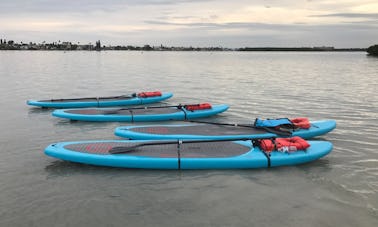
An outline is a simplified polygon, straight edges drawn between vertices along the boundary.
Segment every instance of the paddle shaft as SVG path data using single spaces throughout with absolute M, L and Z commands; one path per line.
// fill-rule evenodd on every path
M 212 122 L 200 121 L 194 121 L 192 120 L 188 122 L 199 123 L 209 124 L 218 125 L 229 126 L 240 127 L 255 128 L 259 128 L 252 125 L 243 124 L 239 124 L 221 123 Z M 261 128 L 265 130 L 268 132 L 284 136 L 291 136 L 292 134 L 291 132 L 281 131 L 276 130 L 266 127 Z
M 77 101 L 91 99 L 108 99 L 125 98 L 132 98 L 137 96 L 123 95 L 122 95 L 120 96 L 103 97 L 91 97 L 79 98 L 75 98 L 59 99 L 54 99 L 48 100 L 53 102 L 56 101 L 70 101 L 68 100 Z
M 251 140 L 251 142 L 258 140 L 259 139 L 254 139 L 242 137 L 240 138 L 227 139 L 211 140 L 184 140 L 166 141 L 148 142 L 142 143 L 132 146 L 128 147 L 124 146 L 115 147 L 111 148 L 108 152 L 112 154 L 126 153 L 129 152 L 133 151 L 138 148 L 141 147 L 157 145 L 176 144 L 180 145 L 185 143 L 206 143 L 213 142 L 232 141 L 244 140 L 243 141 Z M 266 138 L 266 139 L 270 139 L 273 137 L 268 137 L 270 138 Z
M 162 108 L 174 108 L 183 109 L 181 108 L 185 106 L 180 104 L 179 105 L 163 106 L 151 106 L 137 107 L 121 108 L 112 110 L 104 111 L 106 115 L 107 114 L 114 114 L 120 111 L 127 110 L 145 109 L 149 109 Z
M 239 124 L 223 123 L 212 122 L 202 121 L 191 120 L 188 122 L 199 123 L 208 124 L 219 125 L 228 126 L 243 127 L 256 128 L 255 126 L 246 124 Z

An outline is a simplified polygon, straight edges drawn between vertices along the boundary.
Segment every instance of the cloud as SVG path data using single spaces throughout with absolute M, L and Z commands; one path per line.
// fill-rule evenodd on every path
M 365 47 L 367 42 L 372 42 L 378 39 L 378 13 L 377 4 L 370 0 L 351 1 L 347 0 L 334 1 L 326 0 L 318 1 L 274 0 L 174 0 L 27 0 L 2 0 L 0 10 L 1 36 L 11 39 L 36 42 L 43 40 L 91 41 L 101 39 L 103 44 L 122 45 L 126 44 L 137 45 L 150 44 L 208 46 L 214 46 L 218 45 L 231 47 L 252 46 L 298 46 L 327 45 L 342 46 L 359 47 Z M 351 38 L 358 38 L 357 42 Z
M 335 13 L 331 14 L 315 15 L 310 15 L 310 17 L 333 17 L 350 18 L 359 18 L 374 19 L 378 19 L 378 13 Z
M 368 21 L 364 21 L 361 25 L 356 22 L 348 24 L 343 23 L 337 24 L 336 23 L 332 24 L 311 24 L 303 23 L 289 24 L 267 23 L 240 22 L 218 23 L 183 23 L 171 22 L 155 20 L 148 20 L 143 22 L 147 24 L 157 25 L 161 25 L 185 28 L 196 29 L 239 29 L 254 30 L 258 29 L 263 30 L 283 30 L 287 31 L 296 30 L 310 30 L 314 28 L 320 28 L 335 27 L 355 29 L 360 28 L 372 29 L 378 25 L 378 24 L 374 23 L 365 23 Z
M 65 0 L 67 1 L 61 0 L 2 0 L 1 3 L 0 12 L 12 14 L 17 13 L 45 13 L 68 12 L 79 12 L 102 11 L 106 11 L 110 12 L 119 11 L 125 8 L 137 6 L 150 6 L 177 5 L 187 3 L 198 3 L 211 1 L 213 0 Z

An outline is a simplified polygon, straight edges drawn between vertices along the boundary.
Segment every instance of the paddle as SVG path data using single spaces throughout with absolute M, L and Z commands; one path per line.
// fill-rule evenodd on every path
M 119 111 L 124 110 L 143 109 L 163 108 L 176 108 L 181 110 L 184 108 L 188 111 L 204 110 L 212 108 L 210 104 L 208 103 L 201 103 L 197 104 L 187 104 L 183 105 L 181 104 L 177 105 L 165 106 L 150 106 L 138 107 L 134 107 L 122 108 L 114 110 L 105 111 L 105 113 L 113 114 Z
M 181 109 L 186 106 L 184 105 L 178 104 L 180 105 L 163 106 L 151 106 L 137 107 L 121 108 L 113 110 L 110 110 L 104 111 L 104 114 L 114 114 L 120 111 L 127 110 L 145 109 L 149 109 L 162 108 L 176 108 Z
M 227 123 L 223 123 L 211 122 L 203 121 L 189 120 L 189 122 L 197 123 L 210 124 L 217 125 L 232 126 L 239 127 L 243 127 L 256 128 L 252 125 L 244 124 L 240 124 L 234 123 L 236 124 Z
M 108 97 L 91 97 L 79 98 L 75 98 L 59 99 L 55 99 L 47 100 L 53 102 L 72 101 L 77 101 L 91 99 L 97 99 L 95 100 L 104 99 L 109 99 L 126 98 L 132 98 L 136 97 L 136 93 L 135 93 L 131 95 L 112 96 Z
M 253 128 L 258 129 L 258 127 L 253 126 L 255 125 L 244 124 L 240 124 L 222 123 L 213 122 L 199 121 L 191 120 L 188 122 L 199 123 L 207 124 L 220 125 L 227 126 L 242 127 Z M 292 134 L 291 132 L 287 131 L 281 131 L 266 127 L 261 128 L 265 130 L 268 132 L 284 136 L 291 136 Z
M 140 147 L 150 146 L 157 145 L 176 144 L 180 145 L 184 143 L 204 143 L 213 142 L 232 141 L 242 140 L 244 141 L 249 140 L 253 141 L 257 141 L 258 139 L 245 138 L 241 137 L 241 138 L 226 139 L 214 140 L 186 140 L 166 141 L 160 141 L 148 142 L 137 144 L 136 145 L 127 147 L 128 146 L 120 146 L 111 148 L 108 152 L 112 154 L 117 154 L 131 152 Z M 265 139 L 270 139 L 271 137 L 267 138 Z

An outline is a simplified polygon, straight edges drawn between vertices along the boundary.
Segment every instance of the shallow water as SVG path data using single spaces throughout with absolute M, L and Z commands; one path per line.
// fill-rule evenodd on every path
M 0 226 L 378 226 L 378 95 L 378 58 L 369 57 L 363 52 L 253 52 L 249 53 L 233 52 L 146 52 L 110 51 L 106 52 L 0 51 L 1 120 L 0 145 Z M 330 141 L 335 145 L 331 154 L 315 162 L 298 166 L 253 170 L 219 170 L 173 171 L 140 170 L 98 167 L 67 162 L 54 159 L 44 155 L 43 150 L 50 142 L 97 139 L 118 139 L 113 133 L 114 128 L 126 123 L 106 123 L 72 122 L 52 117 L 49 110 L 28 107 L 24 102 L 28 99 L 99 96 L 128 94 L 138 91 L 151 91 L 155 90 L 171 91 L 175 96 L 164 103 L 169 105 L 205 102 L 230 104 L 230 110 L 213 118 L 205 119 L 219 122 L 250 123 L 257 117 L 267 118 L 308 116 L 311 120 L 335 119 L 338 125 L 336 130 L 317 139 Z

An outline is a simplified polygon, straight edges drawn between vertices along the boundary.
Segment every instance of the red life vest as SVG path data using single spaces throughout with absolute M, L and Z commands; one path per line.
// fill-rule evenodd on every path
M 294 125 L 295 126 L 302 129 L 307 129 L 311 127 L 311 125 L 308 119 L 309 118 L 293 118 L 295 119 L 290 119 L 290 120 Z
M 162 93 L 159 91 L 156 91 L 152 92 L 144 92 L 138 93 L 138 95 L 136 96 L 143 98 L 149 97 L 162 96 Z
M 203 103 L 199 104 L 185 105 L 184 107 L 186 110 L 193 111 L 197 110 L 210 109 L 212 108 L 211 104 L 207 103 Z
M 305 140 L 300 137 L 296 136 L 297 137 L 285 138 L 276 138 L 273 143 L 273 141 L 269 139 L 264 139 L 260 140 L 260 146 L 263 151 L 268 152 L 268 153 L 274 151 L 272 150 L 277 150 L 283 152 L 293 152 L 299 150 L 304 150 L 311 146 L 310 145 L 306 140 Z
M 268 153 L 272 152 L 275 148 L 275 145 L 272 140 L 268 139 L 264 139 L 260 140 L 260 146 L 262 150 Z

